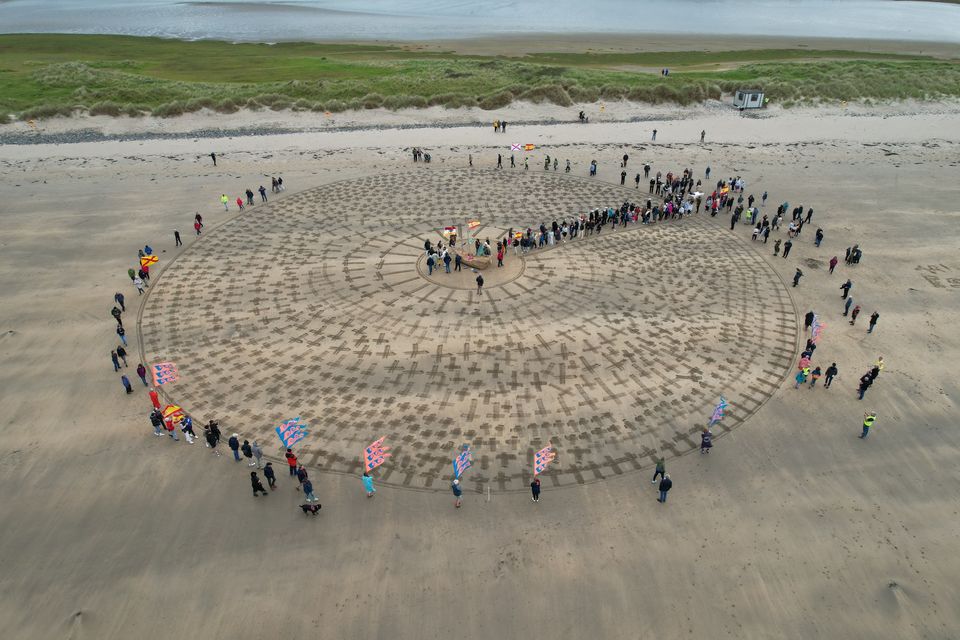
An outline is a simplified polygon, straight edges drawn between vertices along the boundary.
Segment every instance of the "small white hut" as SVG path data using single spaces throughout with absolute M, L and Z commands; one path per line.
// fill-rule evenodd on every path
M 735 92 L 733 103 L 735 107 L 745 109 L 762 108 L 764 105 L 764 92 L 759 89 L 740 89 Z

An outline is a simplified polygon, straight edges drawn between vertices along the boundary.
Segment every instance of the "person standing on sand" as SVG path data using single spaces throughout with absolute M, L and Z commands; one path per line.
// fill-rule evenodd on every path
M 657 130 L 658 129 L 653 129 L 652 132 L 652 136 L 651 140 L 654 141 L 656 140 Z
M 700 142 L 703 143 L 704 143 L 705 139 L 705 130 L 702 130 L 700 136 Z
M 124 368 L 128 368 L 127 358 L 126 360 L 127 353 L 123 346 L 118 346 L 116 350 L 118 357 L 122 360 Z
M 800 268 L 796 268 L 796 271 L 793 280 L 793 287 L 797 287 L 801 277 L 803 276 L 803 272 Z
M 861 308 L 859 304 L 854 306 L 854 307 L 851 313 L 851 319 L 849 323 L 850 325 L 854 325 L 860 312 Z
M 541 483 L 540 479 L 535 475 L 530 485 L 532 494 L 532 501 L 539 502 L 540 495 L 541 491 Z
M 228 212 L 229 210 L 228 206 L 229 200 L 228 196 L 226 194 L 222 194 L 220 200 L 226 211 Z
M 870 317 L 868 330 L 867 333 L 872 333 L 879 318 L 879 313 L 875 311 Z
M 232 452 L 236 463 L 240 461 L 240 456 L 239 452 L 240 444 L 238 437 L 238 434 L 234 433 L 228 440 L 228 445 Z
M 454 479 L 451 484 L 451 489 L 455 499 L 454 507 L 460 508 L 462 504 L 462 490 L 459 479 Z
M 147 371 L 142 363 L 138 363 L 136 370 L 138 376 L 141 380 L 145 386 L 149 386 L 146 377 Z
M 671 490 L 673 484 L 669 474 L 664 474 L 663 478 L 660 482 L 658 489 L 659 491 L 659 495 L 658 502 L 663 503 L 667 502 L 667 494 L 669 490 Z
M 276 482 L 275 473 L 271 462 L 267 462 L 263 469 L 264 475 L 267 479 L 271 491 L 275 490 Z
M 860 378 L 860 383 L 858 389 L 858 400 L 862 400 L 868 388 L 873 384 L 874 378 L 869 372 Z
M 786 259 L 792 247 L 792 241 L 788 239 L 784 244 L 783 249 L 783 258 Z
M 476 280 L 477 284 L 477 295 L 481 295 L 482 293 L 482 289 L 484 282 L 482 275 L 478 273 Z
M 255 463 L 258 469 L 261 467 L 263 453 L 256 439 L 251 444 L 252 453 L 255 460 Z
M 775 257 L 779 256 L 779 253 L 781 245 L 782 240 L 778 238 L 775 242 L 773 254 Z
M 126 393 L 129 394 L 133 393 L 133 389 L 129 380 L 125 375 L 121 375 L 121 381 Z
M 701 443 L 700 454 L 707 454 L 712 447 L 712 432 L 706 427 L 704 427 L 701 434 Z
M 815 313 L 811 310 L 805 314 L 804 322 L 805 321 L 804 331 L 810 329 L 815 318 Z
M 815 367 L 810 376 L 810 388 L 812 389 L 821 376 L 821 369 L 818 365 L 817 367 Z
M 372 498 L 376 492 L 373 482 L 373 480 L 369 473 L 365 471 L 362 475 L 362 480 L 365 492 L 368 498 Z
M 656 463 L 655 472 L 651 481 L 652 484 L 656 484 L 658 476 L 662 479 L 665 477 L 665 460 L 662 456 L 657 458 Z
M 835 376 L 838 374 L 838 370 L 835 361 L 827 369 L 825 373 L 825 377 L 824 388 L 829 389 Z
M 176 229 L 174 229 L 175 243 L 175 247 L 179 247 L 183 244 L 181 239 L 180 232 Z
M 865 439 L 868 435 L 870 429 L 874 424 L 876 420 L 877 416 L 876 412 L 865 412 L 864 416 L 862 434 L 858 437 L 861 439 Z
M 842 315 L 844 316 L 848 316 L 850 309 L 851 306 L 853 302 L 853 298 L 852 297 L 848 297 L 844 306 L 844 311 Z
M 249 461 L 248 466 L 256 466 L 256 462 L 253 459 L 253 450 L 249 442 L 246 438 L 241 446 L 241 450 L 245 458 Z
M 117 322 L 119 327 L 123 327 L 122 323 L 121 310 L 115 305 L 110 312 Z
M 116 303 L 119 304 L 122 312 L 125 312 L 125 303 L 124 305 L 125 300 L 124 295 L 120 292 L 116 292 L 114 298 Z
M 118 371 L 120 368 L 118 357 L 118 355 L 115 350 L 112 350 L 110 356 L 111 354 L 111 358 L 114 368 L 114 372 Z
M 501 169 L 502 169 L 502 155 L 498 153 L 497 160 L 497 164 L 496 168 Z
M 263 203 L 267 202 L 268 201 L 265 187 L 261 184 L 258 190 L 260 194 Z
M 306 502 L 317 502 L 318 500 L 314 495 L 312 481 L 305 479 L 302 484 L 302 488 L 305 495 Z
M 251 482 L 253 493 L 253 497 L 257 497 L 259 492 L 266 496 L 269 494 L 264 488 L 260 479 L 256 471 L 251 471 L 250 474 Z
M 838 256 L 833 256 L 829 263 L 829 274 L 833 274 L 835 268 L 838 263 Z
M 215 167 L 217 166 L 216 153 L 214 152 L 212 152 L 209 154 L 213 162 L 213 166 Z
M 125 335 L 125 329 L 121 326 L 116 326 L 116 332 L 122 344 L 125 346 L 127 345 L 127 341 Z
M 849 278 L 840 288 L 842 292 L 842 298 L 846 299 L 848 297 L 849 293 L 852 288 L 852 282 Z
M 287 462 L 289 470 L 289 474 L 291 477 L 296 476 L 297 472 L 297 458 L 290 448 L 288 448 L 285 453 L 285 458 Z
M 236 200 L 236 203 L 240 211 L 243 211 L 244 207 L 243 198 L 238 196 Z

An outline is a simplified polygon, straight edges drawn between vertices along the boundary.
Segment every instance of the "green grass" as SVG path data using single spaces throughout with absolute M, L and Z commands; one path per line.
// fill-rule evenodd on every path
M 726 95 L 742 85 L 761 86 L 772 101 L 928 99 L 960 96 L 960 62 L 902 55 L 845 51 L 763 50 L 704 52 L 586 53 L 545 53 L 519 57 L 468 56 L 390 46 L 289 43 L 273 45 L 204 41 L 196 42 L 116 36 L 50 35 L 0 35 L 0 114 L 12 113 L 24 118 L 42 118 L 82 110 L 113 115 L 151 113 L 165 117 L 206 107 L 230 112 L 241 108 L 260 108 L 340 111 L 351 108 L 450 106 L 478 106 L 492 110 L 519 99 L 567 105 L 604 99 L 687 104 Z M 669 79 L 644 70 L 670 67 Z

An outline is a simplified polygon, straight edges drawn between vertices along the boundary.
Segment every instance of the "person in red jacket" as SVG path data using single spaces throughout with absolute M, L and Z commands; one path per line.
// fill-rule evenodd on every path
M 285 456 L 289 469 L 289 476 L 296 476 L 298 462 L 297 458 L 289 447 L 286 451 Z
M 243 201 L 242 197 L 237 197 L 236 201 L 238 208 L 242 211 L 244 207 L 243 205 Z

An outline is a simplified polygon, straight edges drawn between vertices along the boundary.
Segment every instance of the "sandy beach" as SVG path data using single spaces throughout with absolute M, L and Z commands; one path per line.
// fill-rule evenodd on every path
M 90 117 L 8 125 L 0 134 L 54 136 L 48 144 L 0 145 L 0 319 L 1 480 L 8 491 L 0 506 L 0 625 L 6 638 L 242 637 L 399 638 L 558 636 L 697 638 L 948 638 L 960 635 L 958 546 L 960 477 L 956 471 L 958 386 L 950 365 L 960 350 L 960 260 L 957 255 L 960 106 L 950 103 L 774 109 L 745 118 L 718 103 L 690 109 L 611 103 L 567 108 L 520 103 L 499 111 L 434 109 L 395 112 L 194 114 L 169 120 Z M 288 190 L 273 197 L 279 213 L 306 191 L 398 175 L 416 181 L 466 173 L 472 155 L 475 186 L 497 179 L 494 164 L 512 143 L 535 143 L 530 172 L 540 172 L 544 153 L 573 164 L 570 180 L 585 181 L 590 159 L 599 161 L 598 188 L 619 194 L 619 158 L 629 152 L 631 177 L 646 161 L 657 171 L 712 168 L 712 179 L 743 175 L 749 193 L 770 192 L 767 213 L 783 200 L 813 208 L 826 240 L 816 249 L 811 228 L 795 241 L 789 261 L 772 256 L 772 246 L 751 242 L 748 224 L 728 230 L 729 215 L 697 222 L 700 236 L 756 260 L 758 278 L 784 283 L 802 336 L 803 313 L 814 308 L 828 323 L 817 361 L 837 362 L 841 372 L 832 389 L 798 389 L 784 379 L 757 411 L 721 437 L 707 457 L 690 450 L 666 460 L 675 484 L 665 505 L 658 504 L 649 466 L 555 489 L 546 483 L 540 504 L 517 491 L 466 492 L 463 508 L 455 511 L 449 491 L 384 486 L 368 501 L 356 475 L 310 470 L 323 512 L 307 519 L 284 469 L 278 466 L 279 489 L 267 498 L 251 498 L 246 468 L 196 445 L 153 438 L 143 386 L 126 396 L 110 363 L 115 324 L 109 314 L 114 291 L 124 291 L 130 354 L 162 334 L 139 335 L 137 295 L 125 273 L 138 248 L 150 243 L 165 265 L 178 255 L 200 260 L 266 209 L 225 213 L 218 198 L 282 175 Z M 282 250 L 276 243 L 236 253 L 236 263 L 208 267 L 210 285 L 225 286 L 260 252 Z M 855 327 L 843 318 L 839 285 L 849 276 L 864 313 Z M 856 381 L 882 354 L 887 366 L 862 402 L 856 399 Z M 747 317 L 727 349 L 748 348 L 761 330 Z M 865 251 L 861 265 L 845 267 L 843 249 L 856 243 Z M 880 415 L 868 439 L 857 439 L 867 409 Z M 430 165 L 412 165 L 409 150 L 417 145 L 433 155 Z M 320 202 L 318 229 L 334 230 L 334 215 Z M 564 320 L 575 326 L 590 304 L 581 298 Z M 216 382 L 198 392 L 229 397 L 230 383 Z M 209 228 L 198 241 L 190 229 L 196 212 Z M 302 271 L 286 275 L 293 291 L 311 268 L 306 260 Z M 510 120 L 508 134 L 493 134 L 489 120 Z M 866 334 L 866 319 L 874 309 L 881 314 L 875 333 Z M 326 375 L 319 371 L 287 378 L 289 386 Z M 579 107 L 591 111 L 587 126 L 570 122 Z M 93 130 L 91 142 L 63 143 L 78 132 Z M 788 287 L 798 264 L 806 271 L 800 287 Z M 181 300 L 185 328 L 197 310 Z M 833 276 L 824 267 L 833 254 L 842 260 Z M 181 230 L 186 247 L 174 247 L 172 229 Z M 359 268 L 354 276 L 361 285 L 374 276 Z

